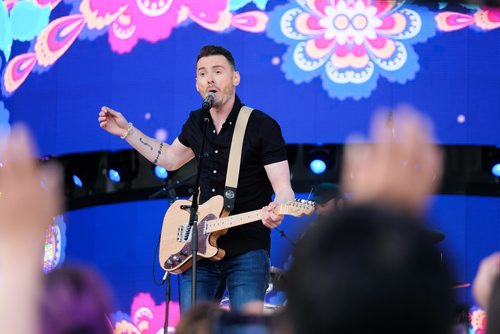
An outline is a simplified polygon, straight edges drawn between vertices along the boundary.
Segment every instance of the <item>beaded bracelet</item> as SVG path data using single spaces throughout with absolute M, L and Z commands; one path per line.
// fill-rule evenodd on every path
M 125 139 L 131 132 L 133 127 L 133 123 L 129 121 L 127 129 L 123 133 L 120 137 L 121 139 Z

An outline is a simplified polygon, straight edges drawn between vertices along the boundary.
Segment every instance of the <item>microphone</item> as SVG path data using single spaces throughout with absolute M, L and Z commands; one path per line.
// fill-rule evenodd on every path
M 205 110 L 209 110 L 213 105 L 216 99 L 216 94 L 213 92 L 207 92 L 203 101 L 202 105 L 202 109 Z

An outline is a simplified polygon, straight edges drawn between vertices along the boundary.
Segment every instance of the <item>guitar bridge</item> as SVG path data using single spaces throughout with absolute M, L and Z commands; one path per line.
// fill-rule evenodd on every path
M 191 231 L 192 227 L 188 224 L 183 224 L 178 227 L 177 236 L 177 241 L 181 243 L 187 243 L 191 241 Z

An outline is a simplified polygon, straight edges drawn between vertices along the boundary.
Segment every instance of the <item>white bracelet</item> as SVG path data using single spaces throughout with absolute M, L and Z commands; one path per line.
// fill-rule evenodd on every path
M 134 123 L 130 122 L 129 121 L 127 129 L 123 133 L 120 137 L 121 139 L 125 139 L 131 132 L 133 128 L 133 124 Z

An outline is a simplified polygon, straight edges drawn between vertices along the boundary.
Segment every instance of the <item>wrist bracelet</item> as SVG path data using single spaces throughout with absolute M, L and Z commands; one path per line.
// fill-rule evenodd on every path
M 128 126 L 127 128 L 120 137 L 121 139 L 125 139 L 131 132 L 133 127 L 133 123 L 129 121 Z

